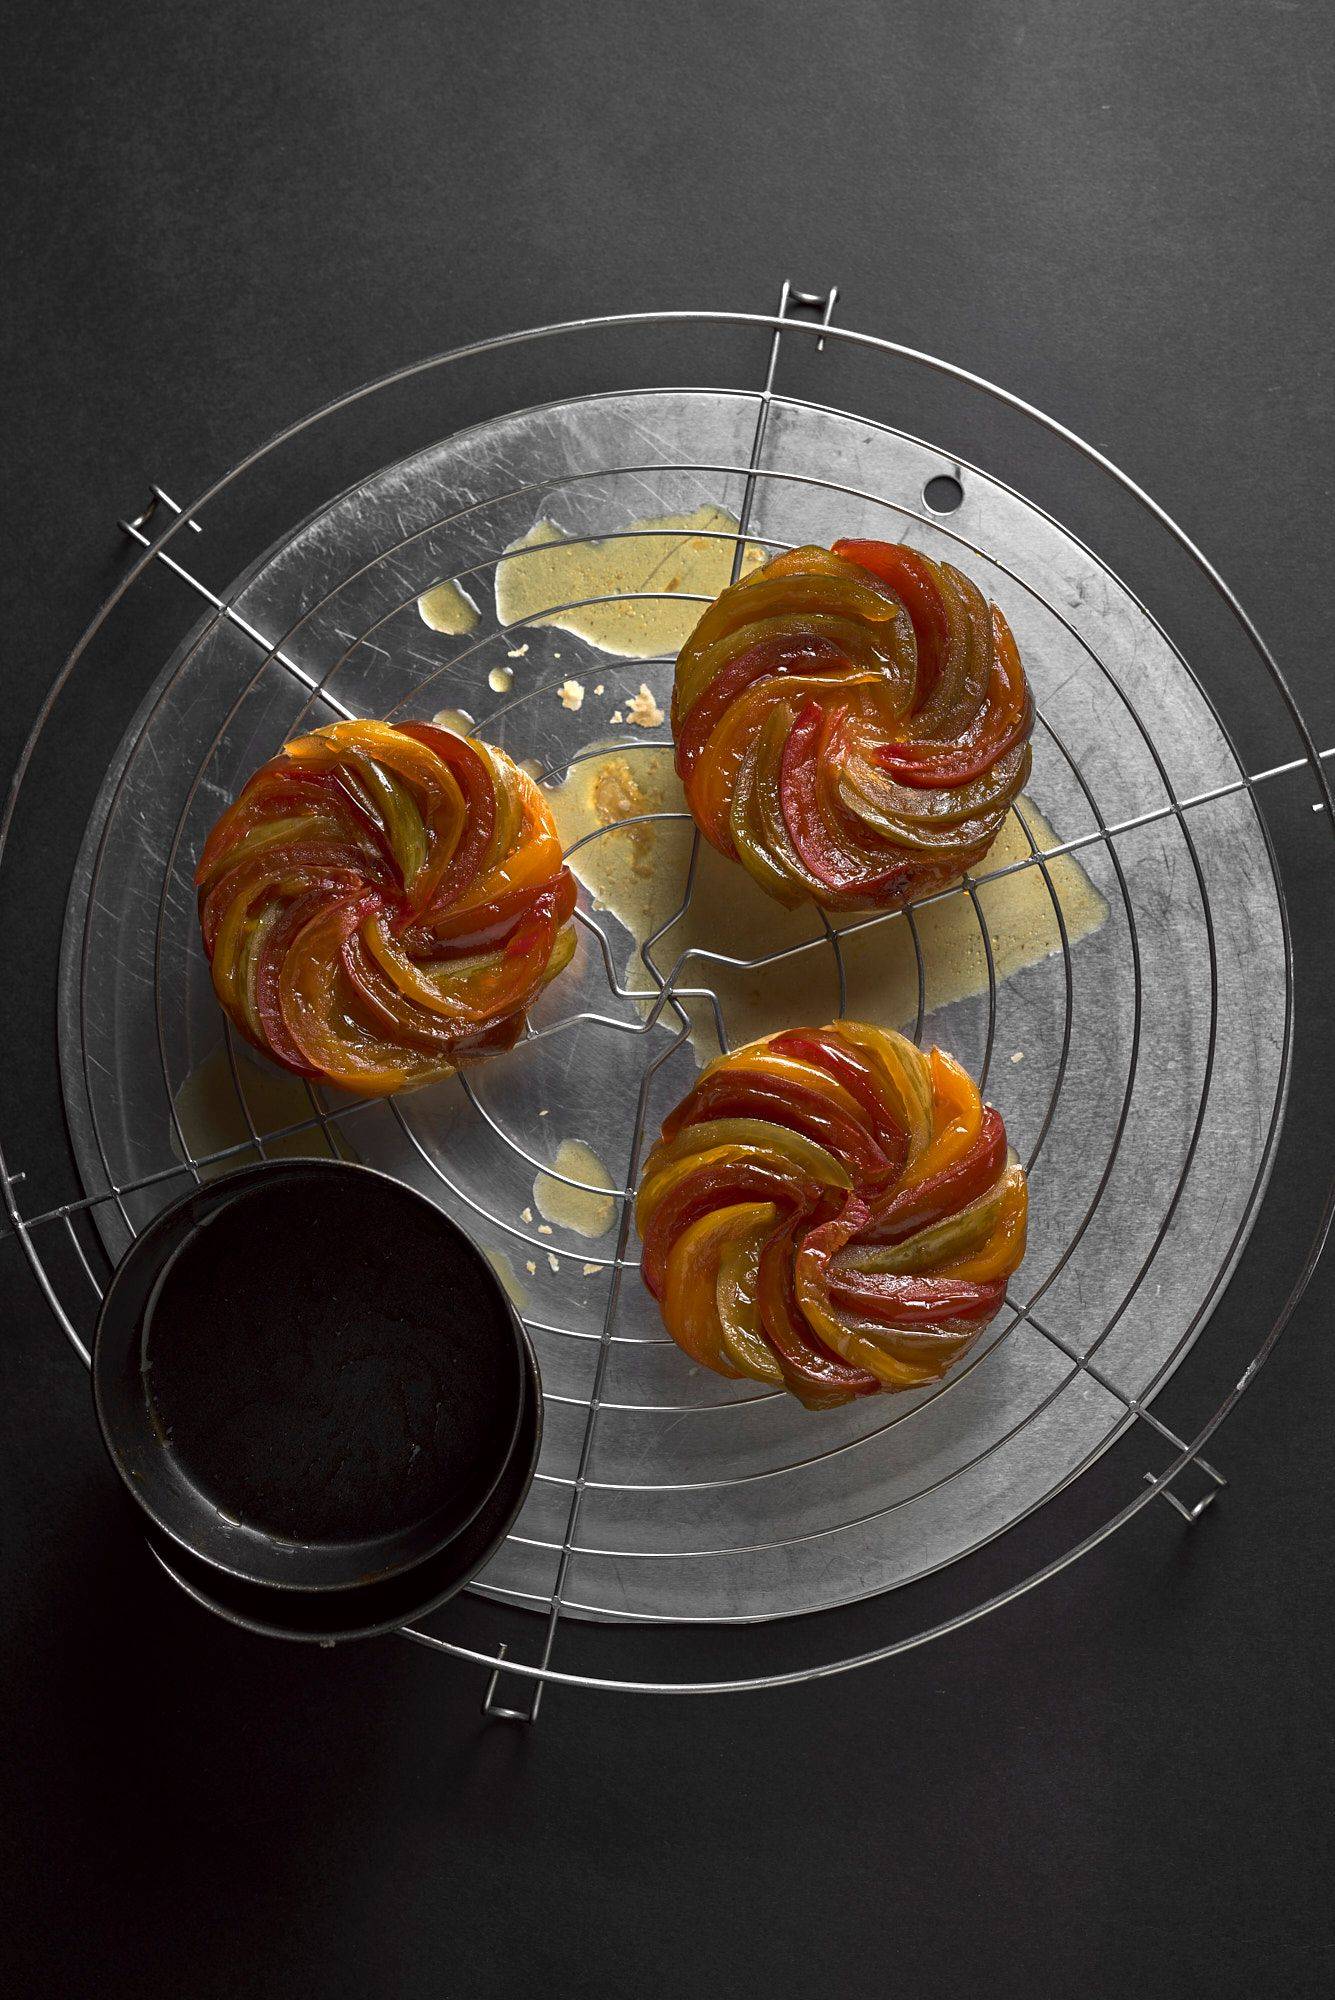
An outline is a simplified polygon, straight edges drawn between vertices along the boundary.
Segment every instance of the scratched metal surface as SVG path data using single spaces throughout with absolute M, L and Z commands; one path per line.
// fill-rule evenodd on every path
M 1237 762 L 1185 668 L 1146 614 L 1085 549 L 998 483 L 963 469 L 963 505 L 944 520 L 924 508 L 923 485 L 953 462 L 868 422 L 779 400 L 768 422 L 749 528 L 778 543 L 880 533 L 961 562 L 1006 610 L 1023 648 L 1042 714 L 1030 793 L 1062 842 L 1093 834 L 1078 860 L 1109 909 L 1093 933 L 982 993 L 926 1013 L 921 1032 L 980 1070 L 1032 1175 L 1031 1240 L 1012 1311 L 937 1389 L 812 1418 L 790 1400 L 698 1371 L 667 1341 L 632 1268 L 607 1321 L 611 1350 L 565 1594 L 570 1610 L 600 1618 L 747 1621 L 840 1605 L 914 1579 L 996 1536 L 1082 1469 L 1207 1333 L 1209 1308 L 1242 1244 L 1282 1096 L 1283 947 L 1276 887 L 1258 821 L 1245 792 L 1177 814 L 1169 802 L 1238 778 Z M 256 566 L 231 597 L 284 661 L 227 622 L 206 618 L 171 659 L 113 760 L 70 895 L 62 968 L 61 1061 L 70 1128 L 87 1188 L 140 1179 L 180 1156 L 172 1109 L 185 1081 L 212 1060 L 230 1102 L 240 1093 L 261 1136 L 316 1115 L 299 1086 L 278 1097 L 251 1059 L 226 1051 L 197 936 L 190 873 L 208 826 L 248 773 L 292 732 L 340 712 L 303 685 L 293 666 L 354 713 L 426 716 L 444 705 L 465 709 L 490 738 L 558 776 L 588 744 L 595 714 L 567 714 L 552 692 L 567 675 L 629 692 L 646 680 L 666 708 L 672 663 L 615 660 L 564 630 L 498 628 L 492 587 L 497 554 L 543 515 L 585 536 L 714 501 L 739 512 L 758 406 L 751 396 L 685 391 L 609 396 L 520 414 L 436 445 L 345 495 Z M 616 1230 L 596 1242 L 523 1222 L 535 1172 L 567 1134 L 586 1140 L 623 1180 L 631 1171 L 637 1097 L 648 1068 L 651 1128 L 696 1070 L 670 1005 L 649 1025 L 642 1002 L 615 993 L 638 942 L 586 897 L 579 956 L 538 1007 L 535 1038 L 473 1078 L 352 1113 L 325 1097 L 341 1145 L 427 1190 L 518 1276 L 549 1399 L 539 1478 L 514 1534 L 484 1575 L 484 1587 L 517 1603 L 545 1604 L 554 1583 L 612 1280 Z M 415 609 L 420 591 L 459 574 L 483 613 L 476 631 L 457 640 L 429 631 Z M 97 1211 L 112 1256 L 181 1185 L 177 1180 Z M 811 919 L 812 1015 L 830 1016 L 839 997 L 833 957 Z M 858 953 L 911 950 L 902 918 L 862 937 Z M 487 675 L 521 640 L 529 646 L 508 694 L 492 693 Z M 624 731 L 632 757 L 667 732 Z M 219 1123 L 220 1144 L 245 1135 L 234 1108 Z M 673 964 L 670 934 L 650 955 L 661 975 Z M 1148 819 L 1109 843 L 1099 825 Z M 328 1148 L 318 1125 L 290 1143 Z M 736 897 L 758 895 L 738 870 Z

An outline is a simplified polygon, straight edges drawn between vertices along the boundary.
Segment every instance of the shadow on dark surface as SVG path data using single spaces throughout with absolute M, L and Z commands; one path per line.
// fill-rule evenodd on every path
M 62 657 L 125 562 L 113 525 L 158 479 L 182 498 L 291 417 L 386 367 L 491 331 L 584 313 L 691 304 L 769 311 L 780 279 L 843 286 L 846 320 L 960 360 L 1072 421 L 1186 521 L 1270 635 L 1324 743 L 1335 734 L 1326 512 L 1331 473 L 1330 17 L 1316 5 L 982 5 L 587 8 L 221 4 L 189 19 L 154 0 L 130 13 L 80 6 L 10 21 L 9 217 L 22 276 L 7 311 L 6 665 L 0 760 L 6 770 Z M 1195 1531 L 1158 1500 L 1104 1550 L 982 1625 L 869 1673 L 762 1698 L 636 1700 L 551 1691 L 531 1735 L 481 1720 L 482 1674 L 392 1640 L 320 1654 L 246 1638 L 184 1603 L 152 1566 L 99 1452 L 83 1375 L 46 1316 L 13 1240 L 0 1240 L 4 1615 L 0 1767 L 8 1843 L 0 1963 L 14 1992 L 212 1995 L 675 1994 L 697 1985 L 779 1993 L 1315 1994 L 1329 1989 L 1330 1439 L 1335 1410 L 1328 1285 L 1314 1293 L 1213 1451 L 1231 1487 Z M 106 752 L 94 707 L 75 747 L 90 770 Z M 62 1134 L 32 1133 L 34 1176 L 54 1167 Z M 105 667 L 147 680 L 162 653 Z

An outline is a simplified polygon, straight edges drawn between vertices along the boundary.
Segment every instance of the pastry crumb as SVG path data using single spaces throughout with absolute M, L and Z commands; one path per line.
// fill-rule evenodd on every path
M 516 648 L 507 649 L 507 656 L 512 659 L 520 659 L 526 657 L 529 651 L 529 645 L 526 641 L 525 643 Z
M 583 704 L 585 692 L 584 686 L 576 680 L 569 678 L 562 683 L 557 692 L 562 705 L 569 711 L 578 712 Z
M 618 724 L 622 722 L 623 718 L 621 710 L 617 709 L 611 714 L 610 721 L 614 724 Z
M 601 697 L 604 693 L 604 684 L 597 684 L 594 689 L 595 696 Z
M 1013 1052 L 1010 1058 L 1012 1064 L 1017 1064 L 1024 1059 L 1023 1051 L 1018 1050 Z
M 521 1219 L 526 1223 L 531 1223 L 533 1220 L 533 1213 L 531 1207 L 525 1206 L 521 1212 Z
M 589 1277 L 597 1274 L 602 1267 L 598 1264 L 594 1263 L 585 1263 L 582 1268 L 584 1276 Z
M 538 1113 L 539 1117 L 547 1117 L 549 1113 L 548 1109 L 544 1108 L 545 1109 L 540 1109 Z
M 560 1265 L 558 1257 L 553 1253 L 548 1251 L 548 1260 L 550 1267 L 553 1272 L 559 1271 Z
M 526 1270 L 531 1275 L 536 1275 L 537 1267 L 535 1260 L 526 1260 Z
M 627 704 L 626 717 L 631 723 L 644 728 L 660 727 L 664 720 L 664 714 L 647 685 L 642 683 L 638 691 Z
M 553 1233 L 552 1227 L 545 1223 L 538 1224 L 538 1233 L 545 1236 L 551 1236 Z

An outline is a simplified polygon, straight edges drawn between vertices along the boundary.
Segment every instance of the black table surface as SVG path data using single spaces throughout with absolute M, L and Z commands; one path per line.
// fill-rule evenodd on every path
M 1321 0 L 894 0 L 894 4 L 376 4 L 182 5 L 6 9 L 6 442 L 0 767 L 9 768 L 50 678 L 126 558 L 113 524 L 156 480 L 192 492 L 289 417 L 401 361 L 492 331 L 580 314 L 683 304 L 768 311 L 780 281 L 843 285 L 847 321 L 957 359 L 1065 417 L 1148 484 L 1234 580 L 1330 737 L 1332 431 L 1331 21 Z M 551 1693 L 534 1732 L 481 1722 L 479 1675 L 392 1640 L 317 1654 L 254 1640 L 208 1619 L 153 1574 L 103 1461 L 79 1365 L 53 1329 L 12 1237 L 0 1243 L 3 1620 L 1 1959 L 10 1992 L 151 1996 L 758 1992 L 1304 1994 L 1330 1990 L 1331 1946 L 1329 1575 L 1332 1531 L 1330 1277 L 1319 1278 L 1268 1366 L 1215 1443 L 1231 1489 L 1192 1534 L 1159 1502 L 1058 1580 L 956 1636 L 859 1677 L 762 1696 L 690 1701 Z

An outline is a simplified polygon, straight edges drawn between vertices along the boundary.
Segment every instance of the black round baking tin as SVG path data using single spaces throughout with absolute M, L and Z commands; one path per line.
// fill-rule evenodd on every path
M 149 1521 L 155 1549 L 203 1590 L 314 1598 L 408 1585 L 407 1595 L 425 1602 L 498 1505 L 503 1514 L 539 1393 L 532 1353 L 496 1273 L 464 1232 L 431 1201 L 389 1176 L 342 1160 L 265 1162 L 201 1185 L 156 1217 L 118 1266 L 99 1315 L 93 1355 L 94 1397 L 105 1443 L 127 1490 Z M 350 1608 L 301 1612 L 250 1605 L 250 1622 L 271 1630 L 323 1620 L 340 1634 L 383 1622 Z M 434 1561 L 432 1577 L 407 1581 Z

